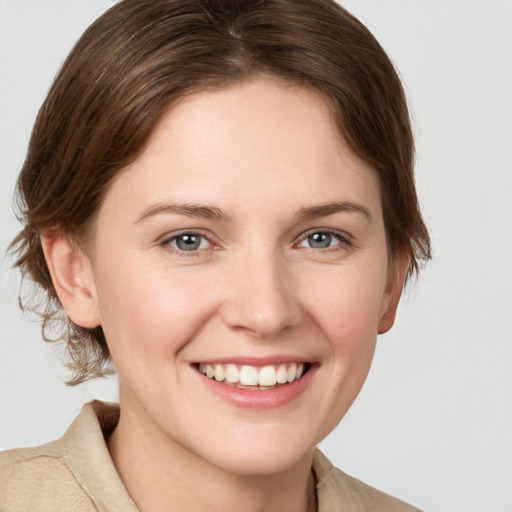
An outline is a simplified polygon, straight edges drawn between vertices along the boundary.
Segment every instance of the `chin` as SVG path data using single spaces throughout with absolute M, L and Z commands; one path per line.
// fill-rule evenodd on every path
M 288 432 L 283 436 L 272 436 L 268 434 L 262 438 L 256 434 L 247 439 L 238 439 L 234 436 L 224 444 L 216 443 L 216 446 L 211 446 L 207 453 L 202 456 L 214 465 L 228 472 L 243 475 L 270 475 L 285 472 L 301 464 L 305 464 L 309 466 L 316 443 L 308 443 L 303 439 L 291 439 Z
M 266 452 L 254 453 L 239 455 L 234 458 L 229 458 L 223 457 L 217 466 L 226 471 L 233 474 L 243 475 L 266 476 L 274 475 L 291 470 L 303 461 L 310 461 L 313 452 L 312 448 L 309 452 L 303 453 L 304 452 L 297 453 L 283 454 L 278 450 L 272 453 Z

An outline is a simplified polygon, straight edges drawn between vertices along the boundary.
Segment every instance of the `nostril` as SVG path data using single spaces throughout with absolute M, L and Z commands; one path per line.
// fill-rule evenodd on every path
M 243 297 L 239 302 L 225 303 L 222 308 L 223 317 L 226 324 L 231 328 L 237 330 L 244 330 L 259 338 L 272 338 L 283 330 L 298 325 L 301 320 L 301 314 L 298 307 L 285 301 L 278 301 L 269 297 L 259 303 L 254 296 Z
M 251 250 L 240 251 L 236 261 L 231 268 L 230 277 L 226 283 L 228 291 L 221 306 L 225 322 L 229 327 L 239 330 L 245 330 L 256 337 L 265 338 L 272 338 L 283 329 L 298 324 L 301 319 L 301 310 L 297 300 L 296 289 L 293 285 L 293 277 L 283 265 L 273 246 L 266 241 L 251 245 Z

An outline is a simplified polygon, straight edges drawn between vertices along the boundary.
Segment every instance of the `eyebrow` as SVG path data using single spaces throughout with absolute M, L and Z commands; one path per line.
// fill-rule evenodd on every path
M 193 218 L 220 220 L 227 218 L 222 210 L 216 207 L 191 203 L 175 204 L 177 203 L 166 203 L 164 204 L 156 204 L 146 209 L 138 218 L 135 222 L 135 225 L 148 218 L 161 214 L 172 214 L 181 215 Z M 297 214 L 298 221 L 308 221 L 344 212 L 363 214 L 370 221 L 373 219 L 369 209 L 359 204 L 348 201 L 338 201 L 300 209 Z
M 308 221 L 344 212 L 364 214 L 363 215 L 370 221 L 374 220 L 368 208 L 360 204 L 348 201 L 340 201 L 304 208 L 298 211 L 298 218 L 302 221 Z
M 135 222 L 136 224 L 148 218 L 164 213 L 181 215 L 194 218 L 209 219 L 220 220 L 225 218 L 225 214 L 220 209 L 215 207 L 190 203 L 176 204 L 164 203 L 166 204 L 156 204 L 146 209 L 138 218 Z

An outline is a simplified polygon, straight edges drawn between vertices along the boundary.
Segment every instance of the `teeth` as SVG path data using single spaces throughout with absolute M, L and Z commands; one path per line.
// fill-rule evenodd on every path
M 240 374 L 238 369 L 236 365 L 232 364 L 228 364 L 227 366 L 226 364 L 226 381 L 229 383 L 234 383 L 239 382 L 239 376 Z
M 224 380 L 225 378 L 225 371 L 223 366 L 219 364 L 216 364 L 214 367 L 214 377 L 216 381 L 220 382 Z
M 257 368 L 250 366 L 242 366 L 240 370 L 240 375 L 239 380 L 240 384 L 249 386 L 253 386 L 258 384 L 258 372 Z
M 218 364 L 212 365 L 206 364 L 198 364 L 198 370 L 204 375 L 219 382 L 225 381 L 230 384 L 240 384 L 246 386 L 254 386 L 271 387 L 280 384 L 290 383 L 300 379 L 304 372 L 304 363 L 289 363 L 291 364 L 270 365 L 259 367 L 244 365 L 239 368 L 234 364 Z
M 287 374 L 287 380 L 288 382 L 292 382 L 296 379 L 297 375 L 297 365 L 294 363 L 292 363 L 288 369 Z
M 287 381 L 287 375 L 288 373 L 286 367 L 287 366 L 281 365 L 278 369 L 276 377 L 277 382 L 281 384 L 286 383 Z M 292 365 L 295 366 L 295 364 Z M 289 381 L 292 382 L 292 381 L 293 380 Z
M 259 372 L 258 378 L 258 382 L 260 386 L 274 386 L 277 380 L 276 371 L 273 366 L 266 366 L 261 368 Z

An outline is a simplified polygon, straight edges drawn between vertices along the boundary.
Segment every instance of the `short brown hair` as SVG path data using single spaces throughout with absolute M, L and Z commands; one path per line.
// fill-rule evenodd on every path
M 413 178 L 414 147 L 406 101 L 400 81 L 387 55 L 372 35 L 360 22 L 332 0 L 124 0 L 110 9 L 89 27 L 74 47 L 56 78 L 38 115 L 17 187 L 23 229 L 10 246 L 17 257 L 16 266 L 40 288 L 42 299 L 24 306 L 41 314 L 45 340 L 50 338 L 48 330 L 54 326 L 53 339 L 66 341 L 74 376 L 71 385 L 104 374 L 110 358 L 102 328 L 89 329 L 73 324 L 64 313 L 54 288 L 41 248 L 40 232 L 57 227 L 74 239 L 84 241 L 104 195 L 114 177 L 140 154 L 158 120 L 174 101 L 186 94 L 202 89 L 220 87 L 259 76 L 275 78 L 315 90 L 328 101 L 339 130 L 354 152 L 374 168 L 380 177 L 384 221 L 390 255 L 403 248 L 410 256 L 409 276 L 418 271 L 421 261 L 431 258 L 429 236 L 420 214 Z M 65 326 L 54 328 L 59 319 Z

